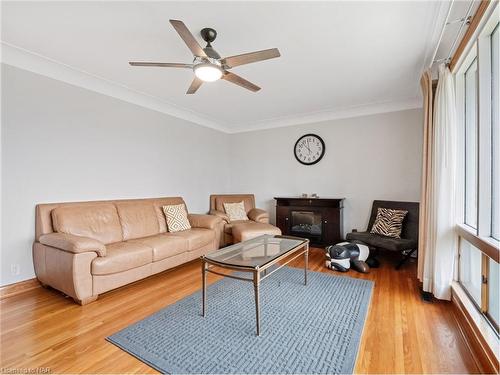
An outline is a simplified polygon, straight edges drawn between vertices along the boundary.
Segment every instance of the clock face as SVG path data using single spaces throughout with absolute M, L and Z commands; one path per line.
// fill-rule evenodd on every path
M 325 152 L 325 145 L 322 139 L 318 135 L 312 134 L 306 134 L 298 139 L 294 147 L 294 151 L 296 159 L 301 163 L 307 165 L 311 165 L 316 163 L 320 161 L 323 156 Z

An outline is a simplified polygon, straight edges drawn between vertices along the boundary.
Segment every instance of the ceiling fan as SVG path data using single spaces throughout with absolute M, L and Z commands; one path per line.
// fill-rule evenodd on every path
M 211 45 L 216 38 L 217 34 L 216 30 L 209 28 L 205 28 L 201 30 L 201 36 L 207 43 L 206 47 L 202 48 L 183 22 L 179 20 L 170 20 L 170 22 L 177 32 L 194 55 L 193 63 L 189 64 L 181 63 L 139 62 L 128 62 L 132 66 L 155 67 L 185 68 L 194 70 L 195 76 L 186 94 L 194 94 L 204 82 L 212 82 L 219 79 L 223 79 L 254 92 L 261 88 L 228 70 L 237 66 L 274 58 L 281 56 L 279 50 L 275 48 L 242 54 L 223 58 L 219 55 Z

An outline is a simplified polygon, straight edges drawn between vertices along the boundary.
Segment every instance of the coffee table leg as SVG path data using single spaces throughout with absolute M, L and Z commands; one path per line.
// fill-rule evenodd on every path
M 255 299 L 256 315 L 256 328 L 257 336 L 260 336 L 260 300 L 259 296 L 260 280 L 260 272 L 258 269 L 254 271 L 254 276 L 253 280 L 254 284 Z
M 206 263 L 203 258 L 202 261 L 202 314 L 203 318 L 205 316 L 206 304 Z
M 304 264 L 305 262 L 304 271 L 304 285 L 307 285 L 307 281 L 308 263 L 308 257 L 309 247 L 309 243 L 305 244 L 306 248 L 304 255 Z

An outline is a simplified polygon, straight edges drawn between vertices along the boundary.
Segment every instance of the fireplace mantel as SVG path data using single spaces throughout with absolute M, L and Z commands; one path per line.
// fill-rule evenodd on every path
M 301 237 L 309 238 L 312 245 L 319 246 L 325 246 L 337 243 L 342 241 L 343 227 L 342 218 L 343 198 L 315 198 L 293 197 L 274 197 L 277 203 L 276 208 L 276 224 L 281 230 L 283 234 Z

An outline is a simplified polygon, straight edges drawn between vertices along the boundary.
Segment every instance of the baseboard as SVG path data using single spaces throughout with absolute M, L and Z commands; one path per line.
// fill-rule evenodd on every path
M 37 288 L 41 286 L 40 282 L 35 278 L 30 279 L 16 283 L 7 285 L 0 288 L 0 300 L 17 295 L 24 292 Z
M 455 288 L 453 288 L 452 299 L 454 310 L 454 314 L 456 318 L 462 334 L 481 373 L 495 374 L 499 374 L 499 361 L 492 346 L 488 341 L 491 341 L 491 337 L 488 333 L 484 332 L 484 328 L 481 328 L 477 321 L 479 317 L 475 316 L 472 316 L 469 309 L 464 306 L 463 296 L 460 296 L 460 291 Z M 496 345 L 498 345 L 498 341 L 496 341 Z M 477 315 L 480 315 L 478 311 Z

